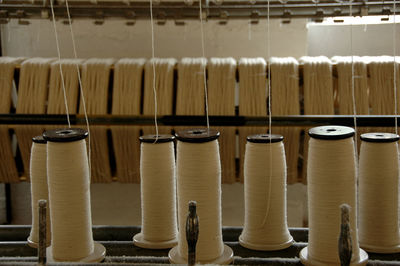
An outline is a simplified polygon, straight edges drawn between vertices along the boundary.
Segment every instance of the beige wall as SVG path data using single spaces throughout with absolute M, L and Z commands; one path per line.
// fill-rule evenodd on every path
M 147 58 L 151 57 L 151 41 L 150 24 L 148 20 L 140 20 L 133 26 L 127 26 L 123 20 L 108 20 L 101 26 L 95 26 L 91 20 L 75 20 L 73 24 L 77 47 L 78 56 L 83 58 L 98 57 L 142 57 Z M 205 33 L 205 47 L 206 57 L 267 57 L 267 25 L 265 20 L 261 20 L 259 24 L 250 26 L 247 20 L 229 21 L 227 25 L 219 25 L 217 21 L 209 21 L 204 25 Z M 57 56 L 53 26 L 51 22 L 46 20 L 33 20 L 30 25 L 19 25 L 14 19 L 12 22 L 1 26 L 3 54 L 11 56 L 25 56 L 30 57 L 34 56 L 53 57 Z M 166 26 L 155 25 L 155 53 L 157 57 L 172 57 L 176 58 L 189 57 L 198 57 L 202 55 L 201 50 L 200 25 L 199 21 L 188 21 L 186 26 L 176 26 L 173 21 L 167 21 Z M 305 19 L 298 19 L 289 24 L 281 25 L 279 20 L 271 20 L 270 36 L 271 50 L 271 56 L 288 56 L 299 57 L 307 54 L 307 32 Z M 58 22 L 57 26 L 60 40 L 62 57 L 73 57 L 72 43 L 68 26 Z

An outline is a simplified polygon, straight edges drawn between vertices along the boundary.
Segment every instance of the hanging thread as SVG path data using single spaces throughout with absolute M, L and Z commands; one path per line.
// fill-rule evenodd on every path
M 142 78 L 144 69 L 145 59 L 138 59 L 122 58 L 115 65 L 114 71 L 112 103 L 112 115 L 127 115 L 140 116 L 143 78 Z M 127 183 L 139 183 L 140 179 L 139 168 L 140 170 L 140 144 L 138 141 L 140 134 L 140 126 L 122 126 L 114 126 L 111 128 L 112 134 L 112 140 L 116 164 L 116 175 L 118 182 Z
M 353 142 L 354 131 L 352 128 L 340 126 L 323 126 L 314 128 L 309 131 L 310 138 L 309 145 L 309 158 L 307 166 L 308 178 L 309 233 L 309 238 L 308 247 L 304 248 L 300 253 L 301 262 L 307 265 L 340 264 L 338 248 L 338 240 L 340 232 L 341 218 L 340 206 L 343 204 L 349 205 L 353 210 L 357 210 L 356 201 L 356 170 L 354 140 Z M 359 248 L 357 234 L 357 220 L 356 211 L 350 212 L 350 221 L 352 245 L 352 265 L 361 265 L 366 264 L 368 257 L 367 253 Z
M 47 143 L 47 170 L 50 208 L 51 212 L 51 233 L 52 245 L 50 248 L 51 257 L 49 258 L 58 261 L 100 262 L 105 258 L 105 249 L 101 244 L 93 242 L 90 200 L 90 184 L 88 162 L 85 139 L 88 135 L 87 131 L 80 129 L 59 129 L 44 132 L 43 136 Z
M 297 60 L 291 57 L 282 58 L 272 57 L 270 61 L 271 83 L 271 110 L 276 115 L 300 115 L 300 103 L 299 72 Z M 298 171 L 298 165 L 300 145 L 300 133 L 301 129 L 298 127 L 274 127 L 274 133 L 285 136 L 285 144 L 287 167 L 287 180 L 289 184 L 299 182 Z
M 222 115 L 235 116 L 235 101 L 236 81 L 235 77 L 237 65 L 235 59 L 231 58 L 212 58 L 209 60 L 208 71 L 208 88 L 209 102 L 208 106 L 210 115 Z M 219 139 L 222 174 L 222 183 L 234 183 L 236 174 L 235 158 L 236 138 L 236 127 L 223 127 L 214 128 L 222 133 Z M 221 99 L 223 100 L 223 104 L 221 104 Z
M 286 211 L 286 162 L 283 141 L 283 136 L 262 134 L 263 135 L 256 135 L 248 136 L 247 140 L 244 167 L 245 213 L 244 226 L 243 231 L 239 238 L 239 243 L 246 248 L 258 250 L 277 250 L 286 248 L 293 244 L 293 239 L 288 231 Z M 271 189 L 264 185 L 271 179 L 270 185 Z M 272 190 L 270 195 L 266 200 L 269 190 Z M 264 222 L 265 213 L 268 212 L 267 218 Z M 269 176 L 271 167 L 273 173 Z M 271 207 L 267 211 L 267 206 Z M 272 159 L 268 157 L 272 155 Z
M 267 104 L 266 100 L 267 96 L 266 85 L 267 80 L 266 67 L 266 62 L 264 58 L 241 58 L 238 63 L 239 79 L 239 115 L 244 116 L 253 116 L 264 117 L 267 111 Z M 243 126 L 239 128 L 239 146 L 240 168 L 240 181 L 244 182 L 244 159 L 246 140 L 247 136 L 258 133 L 261 131 L 265 132 L 268 128 L 264 127 L 255 127 Z
M 178 206 L 179 236 L 178 246 L 173 248 L 170 252 L 169 256 L 171 263 L 182 264 L 187 263 L 187 254 L 188 254 L 185 228 L 188 205 L 189 201 L 197 201 L 197 212 L 199 219 L 199 236 L 196 248 L 196 259 L 197 263 L 204 263 L 227 264 L 231 262 L 233 258 L 233 252 L 230 247 L 224 245 L 222 237 L 221 214 L 221 171 L 218 140 L 219 132 L 212 129 L 194 129 L 190 130 L 179 131 L 175 136 L 178 140 L 177 147 L 177 184 Z
M 46 165 L 47 155 L 47 150 L 46 142 L 42 136 L 37 136 L 32 139 L 33 142 L 31 151 L 30 164 L 31 190 L 31 199 L 32 221 L 32 225 L 30 234 L 28 238 L 28 244 L 32 247 L 37 248 L 39 244 L 39 222 L 38 205 L 38 201 L 43 199 L 48 201 L 47 167 Z M 48 247 L 50 245 L 51 237 L 51 233 L 49 210 L 46 213 L 46 237 L 47 235 L 46 243 Z
M 82 107 L 85 118 L 86 126 L 88 133 L 88 159 L 89 169 L 90 181 L 91 179 L 92 168 L 91 161 L 91 135 L 88 117 L 86 106 L 86 103 L 84 91 L 81 77 L 80 68 L 79 64 L 76 64 L 76 72 L 77 70 L 79 84 Z M 72 21 L 69 6 L 68 0 L 65 0 L 67 14 L 72 44 L 75 59 L 78 59 L 77 51 L 76 46 L 74 34 L 72 26 Z
M 398 135 L 387 133 L 368 133 L 361 135 L 361 143 L 359 169 L 359 236 L 360 246 L 369 252 L 382 253 L 395 253 L 400 251 L 400 237 L 398 225 L 398 200 L 399 168 Z
M 170 248 L 176 245 L 178 241 L 177 237 L 178 233 L 177 228 L 176 210 L 175 167 L 174 144 L 174 137 L 170 135 L 147 135 L 140 137 L 141 145 L 140 170 L 141 176 L 141 194 L 142 226 L 141 233 L 134 236 L 133 240 L 135 245 L 143 248 L 160 249 Z
M 82 91 L 87 98 L 87 105 L 83 105 L 83 99 L 81 96 L 81 101 L 79 113 L 85 113 L 93 115 L 106 115 L 108 112 L 108 91 L 112 64 L 116 61 L 113 59 L 104 59 L 92 58 L 84 62 L 82 66 Z M 91 180 L 98 182 L 112 182 L 111 171 L 109 161 L 109 156 L 107 130 L 107 126 L 97 125 L 91 127 L 91 140 L 90 147 L 93 152 L 92 155 L 91 166 Z
M 21 65 L 19 82 L 18 87 L 18 99 L 16 109 L 16 114 L 46 114 L 47 99 L 48 93 L 48 86 L 50 65 L 55 59 L 41 58 L 33 58 L 23 61 Z M 43 125 L 15 125 L 15 132 L 17 139 L 19 148 L 21 155 L 24 168 L 24 173 L 29 181 L 29 169 L 30 155 L 32 143 L 32 137 L 43 133 Z
M 174 88 L 173 84 L 174 80 L 174 68 L 176 64 L 176 59 L 172 58 L 151 58 L 145 65 L 145 72 L 143 104 L 143 115 L 155 115 L 155 108 L 156 100 L 154 97 L 154 90 L 153 86 L 155 86 L 155 92 L 157 95 L 158 99 L 163 99 L 157 105 L 157 113 L 164 115 L 172 115 L 173 109 L 173 94 Z M 153 80 L 153 65 L 155 69 L 155 80 Z
M 64 79 L 64 75 L 62 67 L 61 58 L 60 46 L 58 36 L 56 22 L 53 4 L 53 0 L 50 0 L 50 4 L 52 16 L 53 27 L 55 36 L 56 44 L 58 59 L 59 72 L 61 80 L 61 86 L 63 93 L 64 102 L 65 112 L 67 119 L 68 127 L 71 127 L 68 104 Z

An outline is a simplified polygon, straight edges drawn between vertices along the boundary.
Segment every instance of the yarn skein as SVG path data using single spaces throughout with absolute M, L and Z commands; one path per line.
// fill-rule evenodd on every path
M 308 265 L 340 265 L 339 253 L 337 243 L 339 237 L 341 225 L 341 215 L 339 207 L 343 204 L 349 205 L 353 210 L 357 210 L 356 201 L 356 173 L 355 154 L 353 137 L 355 130 L 349 127 L 337 126 L 322 126 L 310 129 L 309 134 L 310 138 L 309 145 L 309 158 L 307 166 L 308 178 L 309 231 L 309 240 L 308 247 L 301 250 L 300 257 L 303 264 Z M 350 222 L 351 236 L 353 245 L 351 265 L 365 265 L 369 257 L 366 252 L 359 248 L 358 244 L 357 229 L 356 225 L 357 221 L 356 212 L 354 211 L 350 213 Z
M 399 135 L 388 133 L 368 133 L 361 135 L 361 140 L 359 171 L 359 232 L 360 246 L 368 251 L 378 253 L 394 253 L 400 251 L 400 237 L 398 225 L 398 190 L 399 176 L 398 145 Z
M 42 136 L 37 136 L 32 139 L 33 142 L 31 150 L 30 166 L 31 186 L 31 199 L 32 221 L 32 225 L 30 234 L 27 240 L 28 241 L 28 245 L 34 248 L 38 248 L 39 238 L 39 225 L 38 202 L 39 200 L 43 199 L 48 201 L 47 169 L 46 162 L 47 158 L 46 145 L 46 140 L 44 140 Z M 47 237 L 46 242 L 46 246 L 50 245 L 51 238 L 50 229 L 50 221 L 49 210 L 46 213 L 46 235 Z
M 199 236 L 196 248 L 196 263 L 203 263 L 228 264 L 233 260 L 233 253 L 232 249 L 223 243 L 222 235 L 221 216 L 221 169 L 218 140 L 219 132 L 213 129 L 194 129 L 180 131 L 176 133 L 177 142 L 177 184 L 178 206 L 179 235 L 178 246 L 173 248 L 169 253 L 169 258 L 171 263 L 182 264 L 186 264 L 188 252 L 185 227 L 188 205 L 190 201 L 197 201 L 197 212 L 199 219 Z
M 174 141 L 174 136 L 170 135 L 148 135 L 140 137 L 141 145 L 140 169 L 141 175 L 141 181 L 142 227 L 141 233 L 135 235 L 133 239 L 135 245 L 143 248 L 160 249 L 170 248 L 177 245 L 177 238 L 178 232 L 177 228 L 176 207 L 175 170 Z
M 90 200 L 90 186 L 88 160 L 85 139 L 88 135 L 87 131 L 80 129 L 57 129 L 47 131 L 43 133 L 44 140 L 47 140 L 47 168 L 51 222 L 51 230 L 52 244 L 47 251 L 49 260 L 60 261 L 89 262 L 99 262 L 103 260 L 105 256 L 105 249 L 101 244 L 93 242 Z
M 245 214 L 244 225 L 243 231 L 239 238 L 239 243 L 246 248 L 257 250 L 277 250 L 286 248 L 293 244 L 293 239 L 289 232 L 287 224 L 286 207 L 286 165 L 285 152 L 283 142 L 283 136 L 279 135 L 274 135 L 262 134 L 260 135 L 252 135 L 247 137 L 246 151 L 244 165 Z M 272 176 L 270 171 L 272 166 Z M 272 156 L 272 160 L 268 157 Z

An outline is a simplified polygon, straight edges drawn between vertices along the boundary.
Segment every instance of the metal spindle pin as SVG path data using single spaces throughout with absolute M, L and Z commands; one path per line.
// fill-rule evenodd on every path
M 339 239 L 338 244 L 339 254 L 341 266 L 346 266 L 350 265 L 352 254 L 352 243 L 349 218 L 350 209 L 349 205 L 345 204 L 344 204 L 340 206 L 341 210 L 341 227 Z
M 39 235 L 38 256 L 38 265 L 46 265 L 46 232 L 46 223 L 47 223 L 46 219 L 47 205 L 47 201 L 42 199 L 38 201 L 39 211 Z
M 190 201 L 189 204 L 189 211 L 186 222 L 186 235 L 188 247 L 188 266 L 195 265 L 196 261 L 196 246 L 198 238 L 199 230 L 199 220 L 196 212 L 196 208 L 197 204 L 196 201 Z

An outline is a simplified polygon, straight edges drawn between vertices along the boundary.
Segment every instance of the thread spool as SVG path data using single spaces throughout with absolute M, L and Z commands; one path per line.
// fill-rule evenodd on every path
M 398 148 L 399 135 L 388 133 L 368 133 L 361 135 L 361 140 L 359 171 L 359 232 L 360 246 L 368 251 L 378 253 L 395 253 L 400 251 L 400 238 L 398 224 L 398 179 L 399 175 Z
M 32 139 L 32 144 L 30 162 L 31 191 L 31 199 L 32 221 L 32 225 L 30 234 L 27 240 L 28 241 L 28 245 L 34 248 L 38 248 L 39 242 L 39 225 L 38 202 L 39 200 L 43 199 L 48 201 L 47 169 L 46 162 L 47 158 L 46 145 L 47 141 L 41 136 L 37 136 Z M 46 246 L 49 246 L 51 241 L 50 234 L 50 221 L 49 212 L 47 212 L 46 217 L 46 230 L 47 234 L 46 241 Z
M 85 139 L 88 135 L 87 131 L 80 129 L 57 129 L 47 131 L 43 133 L 44 140 L 47 140 L 47 169 L 51 217 L 51 231 L 52 244 L 47 250 L 49 261 L 98 262 L 102 261 L 105 257 L 105 249 L 103 245 L 93 241 L 90 201 L 90 183 L 88 162 Z
M 178 206 L 179 237 L 177 246 L 170 250 L 169 255 L 170 262 L 176 264 L 187 264 L 188 256 L 188 250 L 185 229 L 188 201 L 197 201 L 197 212 L 199 219 L 199 236 L 196 248 L 196 257 L 197 263 L 228 264 L 233 260 L 233 253 L 232 249 L 223 243 L 222 237 L 221 214 L 221 169 L 218 140 L 220 133 L 212 129 L 193 129 L 176 132 L 177 142 L 177 184 Z
M 260 250 L 278 250 L 286 248 L 292 245 L 293 239 L 289 232 L 287 224 L 286 207 L 286 161 L 283 140 L 283 136 L 277 135 L 259 134 L 261 135 L 252 135 L 247 137 L 246 151 L 244 165 L 245 214 L 244 225 L 243 231 L 239 238 L 239 244 L 249 249 Z
M 309 245 L 300 251 L 300 258 L 303 264 L 308 265 L 340 265 L 338 246 L 338 242 L 341 225 L 341 218 L 340 205 L 347 204 L 354 210 L 350 214 L 350 223 L 351 235 L 353 246 L 352 253 L 352 257 L 350 265 L 366 265 L 368 258 L 367 253 L 358 247 L 358 242 L 356 222 L 356 173 L 355 156 L 353 136 L 354 136 L 354 129 L 342 126 L 323 126 L 310 129 L 309 132 L 310 139 L 309 144 L 309 158 L 307 166 L 308 178 L 309 233 Z
M 143 248 L 156 249 L 163 249 L 170 248 L 177 245 L 178 241 L 177 237 L 178 233 L 177 228 L 176 208 L 175 169 L 174 142 L 175 137 L 171 135 L 146 135 L 140 137 L 141 147 L 140 167 L 141 181 L 142 227 L 141 233 L 134 235 L 133 241 L 135 245 Z

